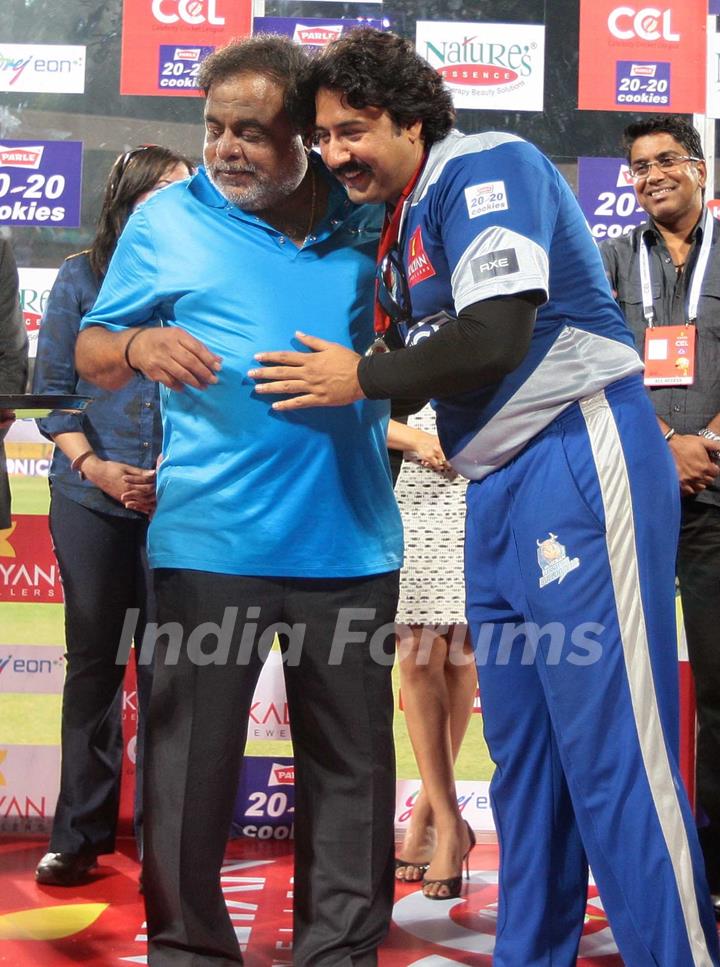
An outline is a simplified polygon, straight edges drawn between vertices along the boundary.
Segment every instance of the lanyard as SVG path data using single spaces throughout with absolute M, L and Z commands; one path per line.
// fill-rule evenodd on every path
M 406 203 L 416 184 L 427 160 L 427 152 L 425 152 L 417 168 L 404 188 L 393 211 L 391 216 L 386 212 L 385 219 L 379 244 L 377 259 L 378 266 L 382 262 L 383 258 L 398 241 Z M 378 302 L 376 293 L 374 320 L 375 334 L 382 335 L 388 330 L 390 323 L 390 318 L 384 311 Z
M 707 208 L 703 225 L 703 239 L 698 259 L 693 271 L 688 301 L 688 322 L 693 325 L 697 318 L 701 290 L 708 264 L 711 250 L 714 218 L 711 211 Z M 648 327 L 653 327 L 655 319 L 648 248 L 643 234 L 639 253 L 640 275 L 644 317 Z

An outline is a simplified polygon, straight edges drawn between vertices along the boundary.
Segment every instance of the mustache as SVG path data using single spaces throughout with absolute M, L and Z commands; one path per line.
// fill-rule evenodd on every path
M 358 162 L 348 162 L 332 169 L 332 173 L 337 177 L 342 178 L 340 177 L 350 176 L 361 173 L 370 173 L 371 169 L 369 166 Z
M 255 174 L 256 170 L 255 166 L 220 162 L 215 162 L 207 167 L 212 174 Z

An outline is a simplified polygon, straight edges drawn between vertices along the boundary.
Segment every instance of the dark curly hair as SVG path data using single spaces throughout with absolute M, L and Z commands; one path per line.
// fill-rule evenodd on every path
M 700 135 L 692 124 L 677 115 L 655 115 L 629 124 L 625 129 L 623 135 L 623 146 L 629 163 L 633 144 L 638 138 L 658 134 L 668 134 L 681 145 L 690 156 L 704 160 L 704 155 Z
M 294 96 L 289 99 L 288 107 L 301 130 L 310 130 L 315 120 L 315 95 L 320 87 L 340 93 L 351 107 L 358 109 L 373 107 L 385 109 L 396 126 L 406 127 L 418 121 L 422 122 L 422 137 L 426 147 L 441 140 L 448 134 L 454 124 L 455 114 L 451 96 L 438 72 L 417 54 L 411 43 L 395 34 L 367 27 L 352 30 L 323 49 L 311 59 L 300 77 Z
M 183 163 L 191 174 L 195 171 L 195 164 L 185 156 L 166 147 L 155 145 L 142 145 L 118 156 L 108 175 L 96 232 L 89 253 L 91 268 L 99 281 L 104 276 L 120 235 L 139 197 L 153 188 L 169 170 Z
M 206 96 L 212 86 L 241 74 L 254 73 L 266 76 L 283 88 L 286 111 L 289 97 L 294 90 L 298 76 L 306 65 L 308 56 L 305 50 L 286 36 L 260 33 L 253 36 L 234 40 L 207 57 L 200 66 L 197 79 L 198 86 Z

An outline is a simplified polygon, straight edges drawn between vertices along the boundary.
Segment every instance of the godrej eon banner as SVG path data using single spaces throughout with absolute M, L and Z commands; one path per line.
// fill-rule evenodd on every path
M 157 95 L 192 96 L 199 94 L 196 79 L 200 63 L 217 48 L 226 45 L 232 38 L 250 35 L 252 0 L 123 0 L 123 16 L 120 93 L 126 95 Z
M 674 113 L 705 113 L 705 87 L 707 0 L 656 0 L 657 5 L 646 5 L 648 0 L 625 4 L 616 0 L 580 0 L 579 89 L 578 108 L 591 110 Z

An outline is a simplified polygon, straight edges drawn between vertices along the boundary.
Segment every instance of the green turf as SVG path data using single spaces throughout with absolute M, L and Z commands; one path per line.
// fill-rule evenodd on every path
M 61 694 L 34 694 L 4 693 L 0 692 L 0 744 L 25 745 L 54 745 L 60 743 L 60 728 Z
M 62 604 L 20 604 L 0 602 L 0 642 L 8 644 L 44 644 L 60 645 L 64 644 L 64 609 Z
M 47 513 L 49 502 L 49 490 L 47 478 L 39 477 L 11 476 L 10 479 L 12 495 L 12 508 L 14 514 L 38 514 Z
M 48 604 L 14 603 L 0 602 L 0 643 L 15 644 L 64 644 L 63 620 L 63 606 L 59 604 Z M 13 513 L 18 515 L 35 514 L 46 514 L 49 506 L 49 491 L 47 479 L 42 477 L 13 476 L 10 477 Z

